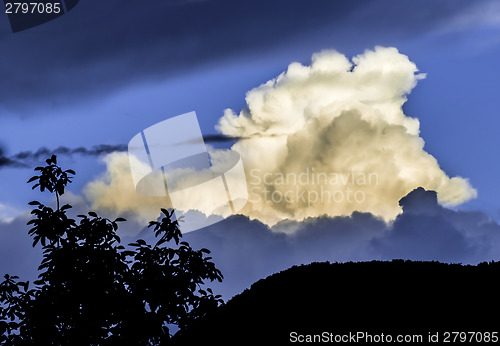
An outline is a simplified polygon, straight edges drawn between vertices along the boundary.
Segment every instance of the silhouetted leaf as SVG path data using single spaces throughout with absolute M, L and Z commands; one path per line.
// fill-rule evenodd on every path
M 159 240 L 156 244 L 157 247 L 166 242 L 166 239 L 163 238 Z
M 33 182 L 34 181 L 40 178 L 38 177 L 40 176 L 34 176 L 30 178 L 27 183 Z
M 60 208 L 62 212 L 63 211 L 69 209 L 73 208 L 72 207 L 71 205 L 67 204 L 66 204 Z

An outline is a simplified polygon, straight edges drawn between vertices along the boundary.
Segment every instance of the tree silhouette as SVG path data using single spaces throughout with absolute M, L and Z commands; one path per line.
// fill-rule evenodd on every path
M 181 234 L 177 220 L 172 220 L 173 211 L 161 209 L 163 216 L 161 220 L 149 222 L 157 240 L 156 244 L 151 245 L 140 239 L 126 247 L 120 244 L 120 239 L 116 232 L 123 217 L 112 220 L 100 217 L 94 212 L 78 216 L 78 222 L 68 217 L 65 212 L 72 207 L 67 204 L 60 206 L 60 198 L 75 172 L 71 170 L 63 171 L 57 164 L 56 155 L 46 160 L 47 166 L 34 168 L 40 174 L 31 178 L 27 183 L 35 182 L 32 188 L 56 194 L 56 210 L 37 201 L 30 202 L 34 218 L 27 223 L 33 227 L 28 231 L 33 240 L 33 247 L 41 244 L 43 252 L 39 278 L 31 290 L 29 282 L 18 281 L 19 277 L 6 275 L 0 286 L 0 342 L 10 345 L 151 345 L 170 343 L 172 335 L 168 325 L 177 325 L 180 330 L 187 328 L 196 320 L 224 303 L 219 296 L 214 294 L 210 288 L 202 289 L 206 280 L 221 281 L 223 276 L 206 255 L 210 253 L 208 249 L 193 250 L 187 242 L 180 242 Z M 161 246 L 174 241 L 176 246 L 170 247 Z

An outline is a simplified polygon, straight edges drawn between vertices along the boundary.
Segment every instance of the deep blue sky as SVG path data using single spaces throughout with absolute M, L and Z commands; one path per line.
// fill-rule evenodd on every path
M 432 206 L 434 214 L 416 217 L 410 213 L 402 216 L 383 240 L 372 240 L 386 227 L 369 215 L 357 215 L 352 218 L 308 220 L 295 240 L 284 240 L 256 221 L 251 223 L 242 217 L 212 226 L 213 232 L 189 234 L 188 239 L 196 245 L 215 249 L 214 258 L 228 273 L 229 286 L 223 289 L 227 298 L 259 278 L 288 266 L 313 260 L 355 260 L 403 257 L 406 250 L 416 250 L 409 257 L 473 262 L 500 258 L 499 225 L 487 222 L 488 216 L 500 221 L 499 185 L 500 149 L 498 98 L 500 74 L 500 4 L 496 1 L 419 0 L 373 1 L 288 0 L 256 1 L 239 0 L 161 1 L 85 0 L 64 16 L 38 27 L 12 34 L 6 15 L 0 15 L 0 148 L 6 158 L 23 151 L 64 146 L 71 148 L 126 144 L 138 131 L 172 116 L 196 110 L 204 134 L 216 133 L 214 127 L 227 107 L 238 112 L 245 104 L 245 92 L 282 73 L 293 60 L 308 64 L 313 53 L 325 49 L 335 49 L 351 58 L 378 45 L 395 47 L 410 58 L 426 76 L 410 94 L 404 108 L 406 115 L 420 119 L 421 137 L 426 141 L 425 150 L 434 156 L 448 175 L 466 177 L 478 191 L 478 198 L 456 208 L 480 213 L 453 212 Z M 14 217 L 27 209 L 27 202 L 42 197 L 32 192 L 26 182 L 33 173 L 31 169 L 0 166 L 0 218 Z M 9 224 L 0 222 L 0 267 L 14 266 L 9 272 L 30 275 L 33 257 L 24 257 L 31 244 L 18 231 L 26 232 L 25 219 L 19 218 Z M 83 186 L 105 170 L 100 158 L 76 156 L 60 156 L 63 165 L 78 171 L 71 191 L 78 196 Z M 464 239 L 480 239 L 468 245 Z M 432 233 L 435 224 L 444 226 Z M 236 227 L 241 233 L 230 233 Z

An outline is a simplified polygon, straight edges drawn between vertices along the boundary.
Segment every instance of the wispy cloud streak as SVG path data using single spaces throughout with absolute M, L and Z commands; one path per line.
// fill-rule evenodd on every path
M 8 167 L 19 168 L 27 168 L 31 167 L 33 163 L 44 159 L 53 154 L 61 156 L 71 156 L 75 155 L 90 156 L 98 156 L 115 152 L 127 151 L 127 146 L 122 144 L 116 145 L 101 144 L 93 146 L 90 148 L 83 147 L 71 148 L 64 146 L 60 146 L 54 149 L 50 149 L 45 147 L 40 148 L 35 151 L 23 151 L 10 156 L 5 155 L 4 151 L 0 148 L 0 169 Z

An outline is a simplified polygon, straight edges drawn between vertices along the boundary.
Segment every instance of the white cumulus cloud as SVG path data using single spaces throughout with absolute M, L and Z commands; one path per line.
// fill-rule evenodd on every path
M 436 159 L 424 150 L 424 141 L 419 135 L 419 121 L 404 114 L 402 108 L 410 92 L 425 75 L 419 73 L 415 64 L 395 48 L 376 47 L 350 60 L 339 52 L 325 51 L 314 54 L 310 66 L 294 63 L 290 64 L 286 72 L 248 92 L 246 96 L 247 107 L 237 114 L 227 109 L 217 125 L 222 134 L 242 138 L 232 147 L 243 156 L 250 187 L 250 200 L 244 212 L 248 216 L 272 224 L 284 219 L 301 220 L 308 217 L 349 215 L 354 211 L 370 212 L 387 220 L 394 219 L 401 210 L 398 204 L 399 199 L 418 186 L 437 191 L 440 203 L 447 205 L 456 205 L 476 196 L 476 192 L 464 178 L 450 177 L 440 168 Z
M 308 217 L 350 215 L 353 211 L 369 212 L 388 221 L 394 219 L 401 211 L 398 201 L 412 190 L 420 186 L 438 193 L 439 202 L 444 205 L 457 205 L 475 197 L 477 192 L 463 177 L 449 177 L 440 167 L 436 159 L 424 150 L 424 141 L 419 135 L 419 121 L 404 114 L 402 108 L 410 92 L 425 75 L 418 72 L 417 66 L 395 48 L 377 47 L 351 59 L 335 51 L 324 51 L 313 55 L 310 67 L 294 62 L 279 76 L 249 91 L 246 96 L 247 107 L 237 113 L 227 109 L 219 120 L 217 128 L 223 134 L 239 138 L 232 148 L 240 153 L 245 167 L 250 200 L 240 213 L 271 225 L 283 220 L 300 221 Z M 107 172 L 87 186 L 86 193 L 94 208 L 136 214 L 146 220 L 158 215 L 159 207 L 169 207 L 165 198 L 142 196 L 135 191 L 126 154 L 112 154 L 106 158 Z M 220 196 L 214 193 L 198 197 L 209 200 L 212 207 L 219 197 L 221 205 L 227 202 L 226 196 Z M 204 211 L 201 200 L 199 211 Z

